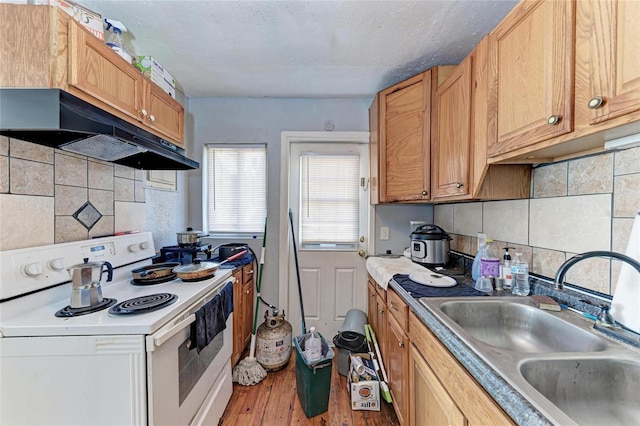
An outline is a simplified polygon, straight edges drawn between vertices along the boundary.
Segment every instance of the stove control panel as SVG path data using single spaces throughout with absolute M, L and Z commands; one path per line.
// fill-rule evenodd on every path
M 2 300 L 70 281 L 70 276 L 67 270 L 70 266 L 82 263 L 85 258 L 90 262 L 97 261 L 109 261 L 115 268 L 150 258 L 156 255 L 151 232 L 146 232 L 131 234 L 36 247 L 13 250 L 0 252 L 0 300 Z M 130 250 L 133 246 L 137 250 Z

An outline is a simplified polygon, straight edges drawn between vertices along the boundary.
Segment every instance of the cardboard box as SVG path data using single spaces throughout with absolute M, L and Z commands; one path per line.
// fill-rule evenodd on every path
M 135 56 L 132 62 L 135 67 L 139 68 L 142 73 L 149 78 L 171 96 L 175 98 L 176 85 L 173 76 L 157 61 L 151 56 Z
M 357 410 L 380 411 L 380 386 L 377 376 L 372 380 L 365 380 L 353 381 L 353 374 L 356 374 L 349 358 L 349 373 L 347 376 L 347 386 L 350 394 L 352 410 Z M 365 360 L 370 360 L 370 354 L 352 354 L 352 355 L 361 357 L 367 366 L 372 366 L 372 364 L 368 364 Z
M 101 15 L 86 8 L 72 1 L 66 0 L 48 0 L 49 5 L 57 6 L 86 28 L 95 36 L 101 40 L 104 40 L 104 27 Z

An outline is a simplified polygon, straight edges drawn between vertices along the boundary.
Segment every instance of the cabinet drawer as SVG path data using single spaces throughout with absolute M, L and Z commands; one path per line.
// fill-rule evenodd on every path
M 408 307 L 404 301 L 398 296 L 396 292 L 389 288 L 386 293 L 387 293 L 387 310 L 396 320 L 399 326 L 404 330 L 408 330 Z
M 254 269 L 253 262 L 251 263 L 246 265 L 242 268 L 243 274 L 243 283 L 247 283 L 253 279 L 254 275 Z

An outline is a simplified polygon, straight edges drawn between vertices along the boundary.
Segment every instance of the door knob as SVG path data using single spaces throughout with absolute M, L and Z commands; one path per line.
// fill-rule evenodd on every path
M 358 255 L 363 258 L 366 257 L 367 253 L 365 250 L 361 249 L 358 251 Z

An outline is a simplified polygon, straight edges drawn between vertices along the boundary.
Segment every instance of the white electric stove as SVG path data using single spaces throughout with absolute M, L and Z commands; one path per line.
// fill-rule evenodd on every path
M 134 285 L 131 270 L 150 264 L 155 252 L 150 232 L 31 248 L 0 252 L 0 424 L 63 424 L 104 425 L 137 424 L 217 424 L 232 393 L 230 357 L 232 348 L 232 313 L 227 319 L 225 328 L 200 352 L 192 348 L 191 331 L 196 311 L 219 294 L 228 285 L 232 285 L 231 269 L 218 269 L 214 276 L 198 282 L 183 282 L 177 278 L 164 283 Z M 110 307 L 77 316 L 57 317 L 55 313 L 70 305 L 71 285 L 67 267 L 82 263 L 84 258 L 91 262 L 109 261 L 114 267 L 113 281 L 107 282 L 103 274 L 102 297 L 116 300 L 115 304 L 142 297 L 170 296 L 171 303 L 156 309 L 133 314 L 119 315 L 110 312 Z

